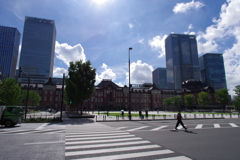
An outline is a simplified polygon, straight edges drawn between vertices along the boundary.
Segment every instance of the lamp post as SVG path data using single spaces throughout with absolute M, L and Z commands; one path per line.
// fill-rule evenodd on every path
M 65 73 L 63 73 L 63 77 L 62 88 L 62 95 L 61 108 L 60 120 L 63 122 L 62 117 L 63 104 L 64 94 L 64 85 L 65 77 Z
M 128 53 L 129 57 L 129 120 L 131 120 L 131 97 L 130 90 L 131 86 L 130 81 L 130 50 L 132 50 L 131 46 L 129 49 L 129 55 Z
M 29 92 L 30 78 L 28 74 L 21 69 L 21 66 L 19 69 L 19 78 L 21 76 L 21 72 L 23 72 L 28 78 L 28 85 L 27 94 L 26 103 L 25 114 L 25 118 L 26 120 L 27 110 L 28 104 Z

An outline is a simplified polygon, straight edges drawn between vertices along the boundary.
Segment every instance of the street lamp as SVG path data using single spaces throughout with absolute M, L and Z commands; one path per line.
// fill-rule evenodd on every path
M 64 85 L 65 77 L 65 73 L 63 73 L 63 77 L 62 86 L 62 95 L 61 108 L 60 120 L 63 122 L 62 115 L 63 106 L 64 92 Z M 70 101 L 70 103 L 71 103 L 71 102 Z
M 130 50 L 132 50 L 131 46 L 129 49 L 129 120 L 131 120 L 131 97 L 130 90 L 131 86 L 130 81 Z
M 27 95 L 26 102 L 25 115 L 25 121 L 26 119 L 27 109 L 28 105 L 29 91 L 30 79 L 29 75 L 21 69 L 21 66 L 19 69 L 19 78 L 21 76 L 21 72 L 23 72 L 28 78 L 28 84 Z

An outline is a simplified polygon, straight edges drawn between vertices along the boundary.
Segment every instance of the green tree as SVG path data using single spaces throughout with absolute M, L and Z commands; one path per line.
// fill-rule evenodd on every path
M 190 94 L 186 95 L 184 97 L 184 103 L 185 103 L 187 107 L 191 107 L 194 103 L 194 95 Z
M 236 96 L 235 98 L 234 96 L 233 105 L 236 107 L 234 108 L 240 111 L 239 108 L 240 110 L 240 96 Z
M 95 87 L 95 85 L 96 69 L 92 67 L 90 61 L 84 62 L 82 60 L 74 62 L 70 62 L 70 64 L 68 70 L 68 75 L 66 78 L 65 98 L 65 103 L 76 109 L 80 107 L 81 111 L 81 115 L 82 113 L 83 108 L 82 106 L 84 101 L 90 99 L 94 91 Z
M 16 80 L 12 78 L 8 78 L 1 83 L 3 84 L 0 84 L 0 104 L 3 105 L 20 105 L 22 102 L 21 88 L 20 87 L 17 81 L 18 80 Z
M 172 104 L 178 108 L 179 108 L 182 103 L 182 99 L 181 96 L 176 96 L 172 97 Z
M 239 96 L 240 96 L 240 85 L 235 86 L 235 89 L 234 90 L 236 95 Z
M 224 89 L 220 89 L 215 91 L 215 95 L 216 101 L 222 105 L 223 111 L 225 108 L 226 104 L 230 101 L 230 97 L 228 93 L 228 90 L 223 88 Z
M 35 91 L 29 91 L 28 104 L 30 106 L 39 106 L 41 100 L 41 96 Z M 23 96 L 25 99 L 27 95 L 27 91 L 23 91 L 22 96 L 23 94 Z M 24 104 L 26 103 L 25 101 Z
M 200 92 L 198 95 L 197 101 L 199 102 L 197 103 L 204 106 L 205 109 L 205 105 L 206 105 L 210 103 L 210 100 L 208 96 L 209 94 L 206 92 Z
M 172 103 L 172 98 L 165 98 L 163 101 L 163 105 L 168 107 L 169 109 L 169 107 Z M 166 107 L 165 107 L 165 111 L 166 109 Z

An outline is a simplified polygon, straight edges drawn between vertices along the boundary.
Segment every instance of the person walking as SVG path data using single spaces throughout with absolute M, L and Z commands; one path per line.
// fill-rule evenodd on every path
M 178 129 L 177 128 L 180 123 L 186 131 L 187 129 L 187 127 L 185 127 L 182 121 L 183 118 L 181 114 L 181 110 L 178 110 L 177 118 L 177 122 L 175 128 L 177 131 Z

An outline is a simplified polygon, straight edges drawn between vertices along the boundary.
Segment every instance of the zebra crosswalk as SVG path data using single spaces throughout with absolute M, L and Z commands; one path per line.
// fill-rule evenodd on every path
M 65 159 L 80 160 L 101 160 L 124 159 L 139 159 L 137 160 L 146 159 L 172 160 L 179 160 L 177 159 L 186 160 L 192 160 L 189 158 L 173 151 L 153 143 L 149 141 L 136 136 L 125 131 L 115 130 L 110 130 L 108 131 L 97 131 L 91 132 L 93 131 L 70 132 L 66 133 L 65 142 Z
M 175 125 L 168 125 L 158 126 L 154 126 L 150 125 L 152 126 L 132 126 L 118 127 L 114 128 L 120 130 L 121 130 L 129 132 L 136 131 L 154 131 L 167 130 L 171 129 L 170 130 L 175 128 Z M 238 127 L 240 126 L 234 123 L 230 123 L 222 124 L 213 123 L 215 124 L 194 124 L 184 125 L 186 126 L 190 129 L 195 129 L 218 128 L 227 128 Z M 178 127 L 178 129 L 182 129 L 183 128 L 180 124 Z
M 39 133 L 44 134 L 50 134 L 61 133 L 65 133 L 65 129 L 46 129 L 42 130 L 9 130 L 1 131 L 0 134 L 19 134 L 17 135 L 26 134 L 35 134 Z

